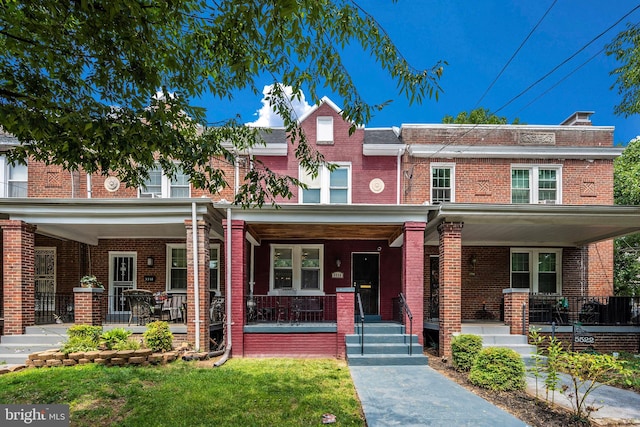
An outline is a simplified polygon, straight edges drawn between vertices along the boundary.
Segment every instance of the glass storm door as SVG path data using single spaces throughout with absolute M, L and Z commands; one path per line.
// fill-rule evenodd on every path
M 34 268 L 35 300 L 35 311 L 45 311 L 55 313 L 55 299 L 53 296 L 56 291 L 56 247 L 41 247 L 35 249 L 34 254 L 35 270 Z
M 123 295 L 123 291 L 130 289 L 135 289 L 136 285 L 136 273 L 135 269 L 136 263 L 136 253 L 110 253 L 109 260 L 109 268 L 110 272 L 109 279 L 109 289 L 111 290 L 109 294 L 109 312 L 112 314 L 121 314 L 129 312 L 129 307 Z

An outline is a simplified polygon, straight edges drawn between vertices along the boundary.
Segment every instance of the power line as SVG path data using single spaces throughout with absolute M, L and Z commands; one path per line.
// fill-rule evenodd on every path
M 477 108 L 478 106 L 507 68 L 528 40 L 536 30 L 551 10 L 556 4 L 557 0 L 554 0 L 553 2 L 546 11 L 529 33 L 507 62 L 482 95 L 473 108 Z

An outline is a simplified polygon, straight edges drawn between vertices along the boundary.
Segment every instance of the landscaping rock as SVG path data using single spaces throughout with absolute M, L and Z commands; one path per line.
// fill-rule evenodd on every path
M 69 353 L 67 357 L 68 357 L 68 359 L 78 360 L 82 358 L 84 358 L 84 352 L 76 352 L 74 353 Z
M 61 361 L 65 359 L 66 357 L 66 355 L 62 352 L 57 351 L 57 352 L 51 354 L 49 355 L 54 357 L 53 358 Z
M 127 359 L 132 356 L 135 352 L 135 350 L 121 350 L 116 353 L 115 357 Z
M 91 361 L 92 361 L 99 357 L 101 352 L 99 351 L 88 351 L 90 352 L 85 352 L 85 358 Z
M 64 359 L 62 362 L 64 366 L 73 366 L 77 364 L 77 361 L 73 359 Z
M 134 355 L 136 356 L 140 356 L 145 357 L 150 355 L 154 352 L 150 349 L 139 349 L 134 351 Z
M 103 365 L 107 363 L 107 359 L 99 358 L 97 358 L 93 360 L 94 363 Z
M 149 355 L 147 359 L 150 363 L 154 364 L 161 363 L 159 362 L 163 361 L 163 355 L 160 353 L 156 353 Z
M 34 367 L 41 367 L 45 365 L 45 361 L 40 359 L 35 359 L 37 360 L 32 360 L 32 363 Z
M 141 364 L 146 361 L 146 357 L 140 356 L 133 356 L 135 357 L 130 357 L 128 360 L 130 364 Z
M 114 357 L 117 353 L 117 351 L 113 350 L 107 350 L 105 351 L 101 351 L 99 355 L 100 358 L 108 360 Z
M 121 366 L 126 364 L 127 363 L 127 359 L 119 357 L 114 357 L 110 359 L 110 363 L 113 365 Z
M 12 372 L 7 368 L 0 368 L 0 375 L 2 375 Z
M 79 359 L 78 362 L 79 364 L 84 365 L 82 364 L 87 364 L 93 362 L 90 359 L 86 358 L 81 358 L 83 359 Z
M 50 360 L 46 360 L 46 364 L 49 368 L 50 367 L 62 366 L 63 363 L 61 359 L 48 359 Z

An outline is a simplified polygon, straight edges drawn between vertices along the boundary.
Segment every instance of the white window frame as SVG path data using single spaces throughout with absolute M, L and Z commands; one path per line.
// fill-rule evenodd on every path
M 217 259 L 210 258 L 209 270 L 212 270 L 212 261 L 216 262 L 217 287 L 212 287 L 210 281 L 209 288 L 209 292 L 215 292 L 216 297 L 221 295 L 220 290 L 220 244 L 210 244 L 210 251 L 215 248 L 217 251 Z
M 316 140 L 317 144 L 333 144 L 334 140 L 334 135 L 333 116 L 318 116 L 316 120 Z
M 529 257 L 529 289 L 532 294 L 536 294 L 539 293 L 539 275 L 538 256 L 542 253 L 554 253 L 556 256 L 556 292 L 548 293 L 551 295 L 562 295 L 562 249 L 554 248 L 511 248 L 509 260 L 510 268 L 510 287 L 513 288 L 513 253 L 526 253 Z
M 166 289 L 167 293 L 178 294 L 186 294 L 188 285 L 187 283 L 185 289 L 173 289 L 171 281 L 171 272 L 173 268 L 172 263 L 172 249 L 185 249 L 185 257 L 187 257 L 186 244 L 182 243 L 167 243 L 166 246 Z M 186 264 L 184 268 L 186 272 L 188 270 L 188 259 L 186 259 Z M 188 273 L 187 274 L 187 280 L 188 282 Z
M 330 201 L 331 191 L 330 180 L 331 172 L 325 165 L 321 165 L 318 170 L 318 176 L 312 179 L 305 169 L 301 166 L 299 169 L 299 179 L 302 183 L 307 184 L 309 189 L 320 189 L 320 200 L 319 204 L 332 204 Z M 351 162 L 331 162 L 339 168 L 347 169 L 347 200 L 346 204 L 352 204 L 352 167 Z M 312 204 L 312 202 L 304 202 L 304 190 L 299 187 L 299 204 Z
M 510 171 L 510 200 L 513 205 L 513 170 L 529 170 L 529 188 L 530 192 L 529 197 L 529 204 L 562 204 L 562 165 L 554 164 L 542 164 L 538 165 L 524 164 L 512 164 Z M 542 170 L 556 170 L 556 200 L 539 200 L 539 171 Z
M 433 195 L 434 191 L 433 182 L 433 175 L 434 169 L 450 169 L 450 198 L 449 202 L 455 202 L 455 163 L 432 163 L 430 166 L 430 203 L 433 204 L 438 203 L 442 203 L 442 201 L 435 201 Z
M 277 244 L 275 243 L 270 245 L 270 274 L 269 295 L 316 295 L 318 296 L 325 295 L 324 290 L 324 245 L 320 244 L 304 244 L 300 245 L 284 244 Z M 274 275 L 274 265 L 276 249 L 291 249 L 292 253 L 292 288 L 274 288 L 275 284 Z M 319 255 L 318 289 L 301 289 L 302 263 L 302 254 L 305 249 L 318 249 Z
M 8 162 L 6 156 L 1 156 L 0 161 L 0 175 L 3 179 L 3 183 L 0 187 L 0 198 L 10 198 L 10 187 L 12 182 L 19 183 L 23 183 L 25 190 L 25 196 L 23 197 L 28 197 L 28 165 L 23 165 L 19 163 L 16 163 L 16 166 L 23 167 L 26 169 L 26 180 L 22 181 L 23 180 L 18 181 L 16 180 L 12 181 L 9 179 L 11 170 L 13 166 Z
M 169 176 L 165 175 L 164 172 L 159 164 L 155 164 L 155 168 L 157 168 L 161 173 L 161 189 L 160 193 L 154 192 L 147 192 L 144 186 L 140 187 L 138 193 L 138 197 L 143 198 L 171 198 L 171 191 L 172 187 L 182 187 L 174 184 L 174 181 L 171 180 Z M 189 182 L 188 186 L 189 190 L 187 197 L 191 197 L 191 186 Z M 188 176 L 189 175 L 180 169 L 183 174 Z

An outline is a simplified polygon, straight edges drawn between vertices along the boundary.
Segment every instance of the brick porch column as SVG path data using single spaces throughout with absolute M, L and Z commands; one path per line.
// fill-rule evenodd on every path
M 75 324 L 82 324 L 96 326 L 102 325 L 103 316 L 102 315 L 102 304 L 104 289 L 98 288 L 90 288 L 76 287 L 73 288 L 74 296 L 74 310 Z
M 426 223 L 422 222 L 407 222 L 403 225 L 404 241 L 402 248 L 403 252 L 402 291 L 413 316 L 413 333 L 417 334 L 419 343 L 423 346 L 424 310 L 424 232 Z M 409 328 L 409 320 L 406 316 L 404 320 L 407 327 L 406 333 L 410 333 Z
M 451 340 L 454 333 L 461 331 L 461 268 L 462 234 L 463 222 L 444 222 L 438 226 L 439 238 L 439 354 L 449 357 L 451 356 Z
M 35 265 L 34 254 L 34 243 L 36 226 L 17 220 L 1 220 L 0 224 L 3 234 L 3 279 L 4 335 L 17 335 L 25 333 L 25 327 L 35 325 L 35 295 L 34 272 Z
M 239 220 L 231 220 L 231 248 L 232 252 L 231 273 L 231 297 L 227 296 L 227 304 L 231 304 L 231 319 L 226 319 L 232 323 L 231 329 L 232 337 L 232 356 L 241 358 L 244 354 L 244 331 L 246 307 L 245 298 L 247 292 L 248 276 L 248 245 L 245 237 L 246 227 L 245 221 Z M 223 224 L 225 232 L 225 240 L 227 235 L 228 220 L 224 220 Z M 226 261 L 226 246 L 224 250 Z
M 186 220 L 185 225 L 187 234 L 186 243 L 187 265 L 187 312 L 186 316 L 187 326 L 187 341 L 194 344 L 195 348 L 205 352 L 209 351 L 209 328 L 210 324 L 209 313 L 209 287 L 210 279 L 209 275 L 210 245 L 209 238 L 210 224 L 204 221 L 198 221 L 196 226 L 197 240 L 198 287 L 199 307 L 195 306 L 195 281 L 193 257 L 193 229 L 191 220 Z M 196 309 L 199 310 L 200 320 L 199 324 L 196 324 Z M 196 329 L 199 329 L 200 339 L 196 343 Z
M 524 328 L 525 334 L 528 334 L 529 321 L 528 317 L 529 309 L 529 289 L 508 288 L 510 289 L 503 289 L 504 301 L 504 323 L 510 326 L 510 334 L 522 334 L 524 323 Z M 524 319 L 523 316 L 523 304 L 525 307 Z
M 336 345 L 337 351 L 337 357 L 343 359 L 346 357 L 346 347 L 345 336 L 348 334 L 353 334 L 355 331 L 354 318 L 355 291 L 355 287 L 348 287 L 344 288 L 336 288 L 337 324 L 337 341 Z

